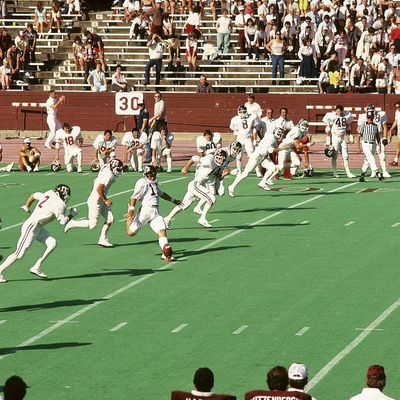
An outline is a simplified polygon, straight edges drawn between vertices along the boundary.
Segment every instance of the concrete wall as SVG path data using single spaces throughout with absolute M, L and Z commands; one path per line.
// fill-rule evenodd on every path
M 238 94 L 219 93 L 211 94 L 190 94 L 169 93 L 162 95 L 167 105 L 169 129 L 174 132 L 200 132 L 208 127 L 215 131 L 228 132 L 230 119 L 236 114 L 237 107 L 246 101 L 246 94 Z M 132 117 L 116 116 L 115 111 L 115 93 L 66 92 L 66 104 L 60 109 L 59 116 L 61 122 L 67 121 L 74 125 L 79 125 L 85 131 L 99 131 L 110 128 L 116 131 L 121 131 L 132 128 L 134 122 Z M 320 120 L 324 111 L 312 110 L 306 110 L 306 105 L 330 105 L 341 104 L 345 106 L 362 107 L 370 103 L 387 110 L 390 122 L 394 115 L 394 104 L 396 100 L 400 100 L 400 96 L 392 95 L 364 95 L 344 94 L 338 95 L 292 94 L 288 95 L 256 94 L 256 100 L 263 108 L 272 107 L 277 117 L 280 107 L 288 107 L 290 116 L 297 122 L 301 118 L 307 118 L 311 121 Z M 16 108 L 11 106 L 11 102 L 45 102 L 48 93 L 32 92 L 0 92 L 0 130 L 14 130 L 16 126 L 17 113 Z M 41 130 L 42 118 L 39 110 L 29 107 L 21 107 L 25 110 L 30 110 L 25 114 L 19 109 L 18 114 L 18 129 L 22 130 L 24 122 L 27 130 Z M 147 109 L 153 115 L 154 93 L 144 93 Z M 47 130 L 45 114 L 43 118 L 44 129 Z

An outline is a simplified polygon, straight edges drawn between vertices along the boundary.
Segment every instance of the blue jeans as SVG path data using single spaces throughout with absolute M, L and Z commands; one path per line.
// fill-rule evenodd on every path
M 228 53 L 230 42 L 230 33 L 217 33 L 217 46 L 218 50 L 222 51 L 223 55 L 224 54 Z
M 280 78 L 284 78 L 284 56 L 282 55 L 276 55 L 272 54 L 271 56 L 272 64 L 272 77 L 275 78 L 277 77 L 277 70 L 279 64 L 279 72 Z
M 144 84 L 147 85 L 150 83 L 150 71 L 153 66 L 156 66 L 156 80 L 155 84 L 158 85 L 160 84 L 161 73 L 162 63 L 162 59 L 150 59 L 146 65 L 145 68 L 145 75 Z

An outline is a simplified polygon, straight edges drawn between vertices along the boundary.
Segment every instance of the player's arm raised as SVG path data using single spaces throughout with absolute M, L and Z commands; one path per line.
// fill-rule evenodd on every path
M 99 184 L 96 189 L 97 193 L 98 193 L 100 198 L 103 200 L 106 205 L 110 207 L 112 204 L 112 200 L 106 197 L 104 190 L 105 186 L 104 184 Z

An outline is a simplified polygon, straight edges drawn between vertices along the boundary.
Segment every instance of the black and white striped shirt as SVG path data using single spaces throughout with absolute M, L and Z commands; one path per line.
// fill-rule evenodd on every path
M 374 143 L 377 139 L 378 136 L 379 138 L 379 133 L 381 130 L 379 125 L 375 123 L 369 123 L 366 121 L 360 126 L 359 131 L 362 136 L 364 142 Z

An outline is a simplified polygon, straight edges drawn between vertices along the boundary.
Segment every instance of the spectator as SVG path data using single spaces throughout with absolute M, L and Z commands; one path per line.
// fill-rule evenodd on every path
M 75 36 L 73 45 L 72 46 L 72 50 L 73 58 L 75 63 L 76 71 L 84 71 L 84 61 L 85 63 L 84 56 L 84 46 L 80 36 Z
M 122 68 L 121 65 L 117 65 L 115 73 L 112 76 L 112 86 L 111 90 L 115 92 L 127 92 L 128 90 L 128 85 L 126 80 L 124 76 L 121 72 Z
M 400 64 L 399 61 L 397 67 L 392 70 L 389 77 L 389 93 L 400 94 Z
M 320 94 L 324 94 L 327 93 L 327 89 L 329 85 L 329 78 L 327 72 L 323 71 L 321 71 L 318 80 L 318 86 L 319 92 Z
M 51 33 L 54 23 L 56 24 L 57 28 L 57 33 L 61 33 L 61 11 L 59 8 L 58 2 L 53 2 L 50 12 L 50 17 L 49 28 L 48 33 Z
M 96 65 L 96 56 L 95 52 L 93 48 L 92 41 L 88 40 L 85 47 L 83 52 L 84 68 L 84 85 L 88 84 L 88 77 L 91 71 L 95 69 Z M 85 86 L 85 90 L 89 90 L 86 86 Z
M 334 44 L 335 48 L 334 49 L 337 53 L 338 57 L 338 61 L 339 65 L 343 65 L 343 62 L 347 55 L 349 47 L 348 39 L 346 35 L 346 33 L 344 29 L 340 29 L 337 34 L 334 38 Z
M 23 140 L 23 147 L 18 151 L 19 157 L 19 168 L 21 172 L 38 172 L 40 164 L 40 156 L 41 154 L 39 150 L 31 145 L 31 139 L 28 137 Z
M 27 64 L 36 62 L 36 57 L 35 55 L 37 40 L 38 35 L 32 24 L 28 24 L 26 30 L 24 31 L 24 35 L 26 43 L 26 62 Z
M 288 391 L 287 389 L 289 381 L 288 374 L 287 370 L 281 366 L 276 366 L 268 371 L 267 378 L 267 383 L 269 390 L 253 390 L 245 393 L 245 400 L 256 400 L 262 398 L 269 398 L 270 395 L 272 399 L 273 398 L 278 398 L 278 397 L 294 399 L 303 400 L 311 400 L 311 396 L 303 392 L 297 391 Z
M 170 14 L 175 14 L 176 1 L 174 0 L 164 0 L 164 12 Z
M 247 48 L 247 58 L 250 60 L 254 58 L 257 62 L 259 59 L 258 36 L 258 32 L 257 28 L 254 24 L 253 19 L 249 18 L 246 23 L 246 26 L 244 30 Z
M 26 394 L 26 390 L 29 386 L 23 381 L 23 379 L 18 376 L 14 375 L 7 379 L 4 385 L 3 392 L 4 390 L 4 400 L 23 400 Z
M 327 72 L 329 80 L 329 84 L 327 88 L 327 93 L 338 93 L 339 91 L 339 86 L 341 78 L 340 69 L 339 65 L 337 61 L 329 61 Z
M 14 41 L 16 46 L 20 53 L 20 58 L 19 56 L 20 64 L 20 69 L 22 70 L 26 70 L 27 65 L 26 60 L 26 56 L 27 48 L 25 39 L 24 35 L 24 31 L 19 31 L 19 32 Z
M 247 20 L 250 18 L 250 15 L 245 15 L 244 8 L 243 4 L 238 7 L 239 14 L 235 16 L 235 25 L 237 29 L 239 36 L 239 40 L 238 38 L 240 49 L 240 53 L 245 53 L 245 48 L 246 42 L 244 30 L 245 30 Z M 244 59 L 243 55 L 240 59 Z
M 200 30 L 199 28 L 201 23 L 200 20 L 200 16 L 201 8 L 197 5 L 193 8 L 193 12 L 190 13 L 184 24 L 183 29 L 188 35 L 191 31 L 195 31 L 196 36 L 200 36 L 201 34 Z
M 175 30 L 174 24 L 170 14 L 166 13 L 164 14 L 163 23 L 163 36 L 164 38 L 168 38 L 172 36 Z
M 236 400 L 235 396 L 220 394 L 216 394 L 211 391 L 214 385 L 214 376 L 212 371 L 208 368 L 199 368 L 195 373 L 193 380 L 193 382 L 195 389 L 190 392 L 173 391 L 171 394 L 171 400 L 183 400 L 206 399 L 208 398 L 218 400 Z
M 167 124 L 166 111 L 166 106 L 161 94 L 159 91 L 156 91 L 154 95 L 155 102 L 154 105 L 154 114 L 152 118 L 151 117 L 149 121 L 149 125 L 153 130 L 161 130 L 160 126 L 166 126 Z
M 223 54 L 227 54 L 229 50 L 231 33 L 232 27 L 232 22 L 228 15 L 228 10 L 223 8 L 221 17 L 217 19 L 216 23 L 217 39 L 217 47 L 219 52 Z
M 140 2 L 137 0 L 125 0 L 123 4 L 124 12 L 124 18 L 127 23 L 129 23 L 137 14 L 137 13 L 140 9 Z
M 173 71 L 179 69 L 181 65 L 180 64 L 181 60 L 180 55 L 180 41 L 176 34 L 174 32 L 169 38 L 164 41 L 164 42 L 167 46 L 168 52 L 168 69 L 169 71 Z
M 363 32 L 361 36 L 357 45 L 356 54 L 358 58 L 362 57 L 365 61 L 369 60 L 370 49 L 371 47 L 373 38 L 375 34 L 375 30 L 371 27 L 367 31 Z
M 129 34 L 129 38 L 131 41 L 135 35 L 136 40 L 137 39 L 144 39 L 145 35 L 149 32 L 149 28 L 148 24 L 147 15 L 144 11 L 139 14 L 136 13 L 136 14 L 132 20 Z
M 196 37 L 195 38 L 195 33 L 194 31 L 190 31 L 187 38 L 186 39 L 186 56 L 188 63 L 189 67 L 189 71 L 192 73 L 192 77 L 195 77 L 194 76 L 193 72 L 196 71 L 197 67 L 196 62 L 197 64 L 197 53 L 198 41 Z
M 206 76 L 205 75 L 201 75 L 199 79 L 199 83 L 197 85 L 196 89 L 196 93 L 213 93 L 214 91 L 213 87 L 212 86 L 207 80 Z
M 90 32 L 89 30 L 85 30 L 84 34 L 86 38 L 87 42 L 91 41 L 93 46 L 93 49 L 97 59 L 101 62 L 103 71 L 106 71 L 105 57 L 104 48 L 104 44 L 101 37 L 98 34 Z
M 348 42 L 348 49 L 350 53 L 351 56 L 355 56 L 356 48 L 357 48 L 357 44 L 361 35 L 361 33 L 358 28 L 356 28 L 354 24 L 350 23 L 347 25 L 346 34 Z
M 361 92 L 365 86 L 366 84 L 366 69 L 364 64 L 364 60 L 362 58 L 358 58 L 356 64 L 351 68 L 350 75 L 350 84 L 352 88 L 353 92 Z
M 310 39 L 305 39 L 303 44 L 300 48 L 298 52 L 298 56 L 301 61 L 300 66 L 299 77 L 306 78 L 314 78 L 316 73 L 316 64 L 317 60 L 315 46 L 312 44 Z
M 148 85 L 150 82 L 150 71 L 153 66 L 157 67 L 156 68 L 156 80 L 155 84 L 159 86 L 161 78 L 162 60 L 165 46 L 160 36 L 154 33 L 147 43 L 147 46 L 149 50 L 149 60 L 145 66 L 144 85 Z
M 44 33 L 44 27 L 48 22 L 47 23 L 46 11 L 44 7 L 42 2 L 38 2 L 35 9 L 34 14 L 35 15 L 34 20 L 34 24 L 39 35 L 40 38 L 43 33 Z
M 377 75 L 377 77 L 375 85 L 377 90 L 379 94 L 386 94 L 388 93 L 388 89 L 389 83 L 388 79 L 383 71 L 379 71 Z
M 161 162 L 161 158 L 166 158 L 167 164 L 167 173 L 172 173 L 172 154 L 171 149 L 174 138 L 173 134 L 169 132 L 166 125 L 159 125 L 159 130 L 154 130 L 151 138 L 152 160 L 152 165 L 158 168 L 158 170 L 162 171 Z
M 308 382 L 308 373 L 306 365 L 299 363 L 292 363 L 288 370 L 289 386 L 288 391 L 305 392 L 305 387 Z M 312 400 L 316 399 L 312 397 Z
M 105 76 L 105 74 L 102 68 L 101 62 L 97 61 L 99 62 L 96 62 L 96 69 L 91 71 L 88 77 L 88 82 L 91 87 L 92 92 L 103 92 L 107 91 L 107 82 Z
M 13 43 L 7 52 L 7 56 L 8 62 L 11 67 L 11 77 L 14 81 L 19 79 L 20 69 L 21 51 L 16 47 L 15 43 Z
M 68 15 L 76 14 L 80 14 L 81 12 L 81 7 L 80 0 L 68 0 L 68 5 L 67 3 L 68 9 Z
M 319 67 L 322 61 L 326 59 L 329 55 L 333 46 L 333 34 L 329 30 L 327 25 L 325 25 L 322 30 L 318 30 L 315 36 L 315 44 L 317 56 L 318 65 L 316 66 Z
M 163 36 L 163 19 L 164 15 L 163 10 L 161 7 L 162 3 L 162 0 L 155 0 L 155 7 L 152 7 L 147 13 L 147 15 L 152 17 L 152 21 L 150 29 L 151 34 L 155 34 L 159 36 L 161 39 Z
M 395 48 L 394 44 L 390 44 L 389 51 L 390 52 L 386 55 L 386 59 L 388 60 L 390 66 L 390 70 L 397 67 L 400 56 L 395 50 Z
M 275 33 L 277 35 L 275 39 L 270 40 L 266 47 L 268 51 L 269 51 L 271 55 L 272 65 L 272 78 L 276 78 L 277 76 L 278 65 L 279 67 L 279 74 L 280 78 L 284 78 L 284 54 L 286 50 L 286 46 L 284 42 L 281 37 L 281 32 L 279 31 Z M 273 81 L 275 85 L 275 83 L 277 82 Z
M 5 19 L 7 15 L 7 7 L 6 0 L 0 0 L 0 19 Z
M 390 33 L 390 36 L 391 44 L 392 42 L 395 46 L 396 53 L 400 53 L 400 23 L 398 23 L 396 28 L 392 29 Z
M 4 59 L 6 56 L 8 50 L 11 46 L 12 42 L 12 38 L 11 37 L 8 33 L 7 29 L 3 28 L 5 29 L 2 29 L 0 37 L 0 60 Z
M 366 382 L 367 387 L 363 389 L 361 393 L 355 396 L 351 397 L 351 400 L 365 400 L 369 399 L 380 400 L 394 400 L 382 392 L 386 384 L 386 377 L 384 367 L 379 365 L 370 365 L 367 371 Z
M 0 68 L 0 81 L 2 89 L 3 90 L 9 90 L 12 82 L 11 71 L 11 67 L 9 63 L 7 58 L 4 58 L 2 64 Z

